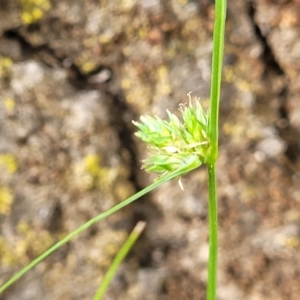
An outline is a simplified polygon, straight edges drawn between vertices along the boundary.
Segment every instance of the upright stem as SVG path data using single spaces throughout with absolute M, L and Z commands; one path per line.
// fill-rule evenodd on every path
M 216 189 L 217 191 L 216 184 L 216 179 L 215 164 L 208 164 L 209 184 L 209 206 L 208 204 L 209 210 L 209 251 L 208 274 L 207 300 L 216 300 L 217 275 L 217 271 L 218 241 L 218 211 Z
M 220 93 L 221 83 L 224 42 L 225 23 L 226 15 L 226 0 L 215 0 L 215 19 L 213 39 L 212 67 L 211 82 L 210 107 L 208 128 L 208 132 L 210 143 L 210 147 L 207 159 L 207 163 L 209 178 L 209 251 L 208 274 L 207 299 L 210 300 L 216 300 L 217 277 L 218 233 L 218 223 L 216 175 L 216 163 L 218 156 L 219 112 Z
M 218 155 L 218 127 L 219 113 L 220 91 L 221 86 L 222 66 L 224 43 L 225 22 L 226 16 L 226 0 L 215 0 L 215 18 L 213 38 L 212 68 L 211 79 L 210 104 L 208 132 L 210 139 L 210 151 L 207 163 L 211 164 L 216 162 Z

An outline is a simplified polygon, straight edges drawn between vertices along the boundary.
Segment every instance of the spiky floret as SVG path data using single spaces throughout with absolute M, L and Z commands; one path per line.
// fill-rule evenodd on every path
M 181 104 L 179 109 L 182 115 L 182 122 L 178 117 L 167 110 L 169 121 L 163 120 L 156 116 L 152 117 L 147 115 L 141 117 L 139 122 L 133 121 L 133 123 L 139 130 L 135 135 L 143 140 L 148 146 L 150 150 L 150 157 L 143 161 L 143 168 L 148 172 L 155 172 L 162 173 L 162 176 L 183 167 L 187 167 L 187 171 L 206 162 L 206 156 L 208 152 L 209 142 L 207 134 L 208 118 L 197 98 L 193 104 L 189 93 L 189 104 Z

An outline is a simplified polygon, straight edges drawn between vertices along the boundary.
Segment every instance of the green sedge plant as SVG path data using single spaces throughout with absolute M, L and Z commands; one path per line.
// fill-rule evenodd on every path
M 189 104 L 180 106 L 182 120 L 167 110 L 168 122 L 157 117 L 141 116 L 140 122 L 132 122 L 140 130 L 135 134 L 144 141 L 150 149 L 150 156 L 143 161 L 143 168 L 148 172 L 161 173 L 155 182 L 107 211 L 93 218 L 71 233 L 34 260 L 0 287 L 0 294 L 27 272 L 52 253 L 95 223 L 111 215 L 166 182 L 184 175 L 204 164 L 207 166 L 208 174 L 209 198 L 209 252 L 208 273 L 207 300 L 216 300 L 217 280 L 218 227 L 217 208 L 216 163 L 218 156 L 218 131 L 219 107 L 225 26 L 227 0 L 215 0 L 215 20 L 213 38 L 212 69 L 211 78 L 210 108 L 208 114 L 204 111 L 198 99 L 193 102 L 189 92 Z M 104 290 L 101 289 L 101 295 L 105 291 L 112 276 L 110 276 L 108 281 L 106 281 Z

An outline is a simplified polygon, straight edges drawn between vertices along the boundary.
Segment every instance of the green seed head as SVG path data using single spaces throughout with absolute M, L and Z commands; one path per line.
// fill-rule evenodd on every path
M 135 135 L 142 139 L 148 146 L 151 151 L 149 158 L 143 160 L 143 168 L 148 172 L 157 172 L 165 175 L 180 168 L 186 167 L 187 171 L 199 166 L 206 161 L 209 146 L 209 142 L 207 132 L 207 127 L 208 123 L 207 116 L 197 98 L 192 105 L 190 93 L 189 94 L 189 104 L 181 104 L 179 109 L 182 115 L 182 121 L 176 116 L 167 110 L 169 121 L 163 120 L 157 117 L 145 116 L 141 116 L 140 122 L 133 121 L 133 123 L 139 130 Z

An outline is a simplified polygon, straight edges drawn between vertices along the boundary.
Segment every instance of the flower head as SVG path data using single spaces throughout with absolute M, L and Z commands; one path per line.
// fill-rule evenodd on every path
M 167 110 L 169 121 L 163 120 L 158 117 L 145 116 L 141 116 L 140 122 L 133 121 L 133 124 L 140 129 L 135 135 L 142 139 L 147 144 L 151 151 L 149 158 L 143 160 L 143 168 L 148 172 L 154 172 L 163 173 L 162 176 L 183 167 L 187 167 L 187 170 L 195 168 L 205 162 L 209 144 L 207 133 L 207 123 L 208 125 L 207 115 L 204 111 L 198 99 L 192 104 L 190 93 L 189 94 L 189 104 L 181 104 L 179 109 L 182 115 L 182 121 L 176 116 Z

